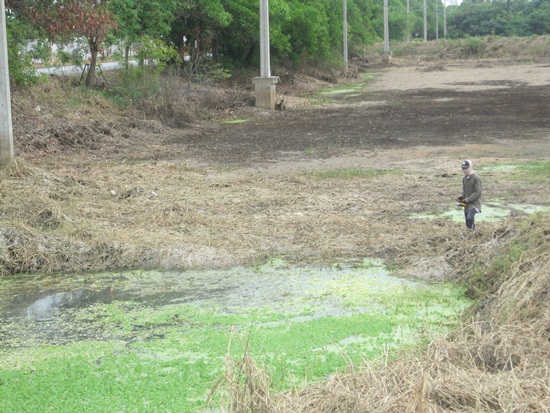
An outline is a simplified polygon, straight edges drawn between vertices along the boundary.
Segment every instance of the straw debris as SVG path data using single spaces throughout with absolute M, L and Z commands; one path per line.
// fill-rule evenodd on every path
M 505 246 L 499 245 L 493 252 L 494 261 L 487 266 L 486 273 L 490 277 L 498 257 L 513 248 L 513 244 L 522 243 L 523 252 L 519 260 L 511 264 L 507 273 L 500 277 L 501 282 L 490 285 L 479 305 L 462 326 L 448 337 L 442 337 L 432 341 L 425 351 L 407 350 L 394 359 L 388 355 L 384 361 L 368 361 L 362 366 L 353 366 L 348 373 L 334 375 L 325 382 L 302 389 L 268 396 L 274 405 L 265 412 L 275 413 L 424 412 L 483 412 L 487 411 L 526 412 L 550 412 L 550 390 L 548 362 L 550 358 L 550 302 L 547 298 L 550 287 L 550 276 L 547 267 L 550 248 L 550 215 L 539 215 L 528 222 L 515 236 L 509 238 Z M 269 394 L 268 380 L 264 380 L 265 387 L 260 393 Z M 229 404 L 225 412 L 237 412 Z M 239 398 L 247 397 L 240 392 Z

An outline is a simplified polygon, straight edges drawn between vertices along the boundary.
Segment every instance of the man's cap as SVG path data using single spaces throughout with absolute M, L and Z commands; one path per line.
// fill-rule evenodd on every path
M 462 170 L 463 169 L 466 169 L 470 168 L 471 164 L 470 161 L 466 160 L 464 160 L 461 165 Z

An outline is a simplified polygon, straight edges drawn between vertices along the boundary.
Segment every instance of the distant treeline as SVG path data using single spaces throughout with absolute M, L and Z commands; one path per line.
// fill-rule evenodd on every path
M 83 64 L 87 55 L 95 65 L 95 59 L 105 57 L 104 50 L 113 50 L 110 46 L 116 45 L 121 59 L 128 58 L 130 50 L 137 50 L 139 60 L 187 67 L 187 73 L 197 73 L 203 61 L 215 62 L 226 69 L 259 67 L 259 0 L 63 0 L 6 0 L 6 9 L 9 49 L 10 69 L 19 84 L 31 81 L 25 75 L 33 59 L 48 62 Z M 294 66 L 319 63 L 336 65 L 341 63 L 343 40 L 343 0 L 269 0 L 271 59 L 273 63 Z M 459 5 L 436 0 L 428 0 L 426 4 L 427 40 L 493 35 L 504 36 L 525 36 L 550 34 L 550 0 L 495 0 L 491 1 L 465 0 Z M 365 46 L 373 44 L 383 38 L 383 0 L 347 0 L 347 32 L 349 53 L 351 57 L 362 54 Z M 396 41 L 424 37 L 424 0 L 388 0 L 390 40 Z M 56 49 L 64 51 L 59 55 L 52 55 L 52 44 L 59 45 Z M 81 47 L 71 47 L 70 52 L 63 45 L 79 43 Z M 35 46 L 28 49 L 29 41 Z

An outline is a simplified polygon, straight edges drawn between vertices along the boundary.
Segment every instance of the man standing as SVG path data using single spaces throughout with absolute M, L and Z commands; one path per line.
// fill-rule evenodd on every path
M 463 188 L 462 195 L 456 199 L 457 201 L 464 206 L 464 210 L 465 220 L 467 228 L 474 232 L 475 228 L 475 215 L 481 212 L 481 203 L 482 187 L 481 178 L 473 171 L 473 163 L 469 160 L 463 160 L 461 167 L 464 175 L 462 180 Z

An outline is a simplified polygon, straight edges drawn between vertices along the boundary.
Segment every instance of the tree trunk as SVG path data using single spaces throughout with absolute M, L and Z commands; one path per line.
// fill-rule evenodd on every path
M 92 87 L 95 83 L 95 76 L 97 57 L 99 48 L 95 39 L 90 39 L 89 42 L 91 56 L 88 74 L 86 80 L 86 87 L 88 88 Z
M 125 45 L 124 52 L 125 66 L 127 71 L 129 68 L 129 58 L 130 46 L 131 48 L 129 40 Z

